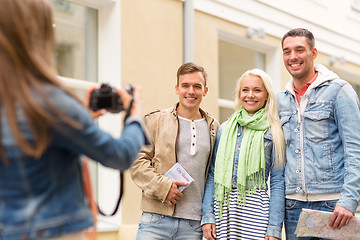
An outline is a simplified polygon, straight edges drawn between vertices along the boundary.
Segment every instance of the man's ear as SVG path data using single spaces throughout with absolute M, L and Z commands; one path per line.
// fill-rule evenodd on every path
M 179 89 L 177 83 L 175 86 L 175 91 L 178 96 L 179 94 Z
M 315 60 L 317 56 L 317 49 L 314 47 L 312 50 L 312 60 Z
M 204 90 L 204 92 L 203 96 L 206 96 L 208 91 L 208 87 L 206 86 Z

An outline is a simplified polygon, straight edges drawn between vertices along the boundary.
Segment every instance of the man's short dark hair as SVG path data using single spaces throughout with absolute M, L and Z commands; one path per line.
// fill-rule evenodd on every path
M 201 72 L 205 81 L 205 85 L 206 87 L 207 74 L 203 67 L 199 66 L 196 64 L 192 62 L 188 62 L 183 64 L 182 64 L 179 68 L 177 72 L 177 86 L 179 83 L 179 79 L 180 75 L 183 75 L 188 73 Z
M 310 49 L 313 49 L 315 46 L 315 39 L 313 35 L 309 30 L 302 28 L 296 28 L 289 31 L 283 36 L 281 44 L 283 48 L 283 43 L 286 38 L 288 37 L 292 37 L 301 36 L 306 37 L 308 43 L 310 47 Z

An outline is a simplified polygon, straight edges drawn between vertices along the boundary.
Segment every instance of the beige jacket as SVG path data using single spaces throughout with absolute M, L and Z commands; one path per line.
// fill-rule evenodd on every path
M 176 108 L 177 108 L 178 104 L 173 107 L 168 109 L 155 111 L 149 114 L 145 115 L 144 120 L 153 144 L 143 147 L 140 152 L 137 159 L 134 163 L 130 170 L 131 176 L 133 180 L 142 190 L 142 197 L 141 210 L 148 212 L 171 216 L 173 215 L 175 209 L 174 205 L 170 206 L 165 202 L 165 200 L 172 183 L 172 179 L 162 176 L 177 162 L 176 155 L 176 151 L 175 147 L 178 134 L 178 120 Z M 219 124 L 217 120 L 212 117 L 207 113 L 200 109 L 201 113 L 206 119 L 208 123 L 210 134 L 210 139 L 211 153 L 209 157 L 206 172 L 207 175 L 212 156 L 212 152 L 214 145 L 217 131 Z

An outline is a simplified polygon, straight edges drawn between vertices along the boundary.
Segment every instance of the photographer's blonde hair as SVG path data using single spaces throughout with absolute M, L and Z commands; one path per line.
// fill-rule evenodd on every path
M 34 157 L 40 157 L 47 147 L 50 141 L 51 135 L 48 126 L 56 126 L 56 121 L 60 120 L 74 127 L 80 128 L 78 123 L 70 119 L 52 106 L 47 99 L 48 97 L 41 86 L 44 84 L 60 87 L 70 95 L 75 97 L 72 93 L 63 86 L 57 78 L 57 73 L 52 62 L 52 57 L 54 45 L 54 31 L 52 13 L 52 5 L 46 0 L 0 0 L 0 64 L 1 68 L 0 75 L 0 119 L 7 119 L 10 129 L 21 149 L 27 154 Z M 17 121 L 17 109 L 20 108 L 25 116 L 28 125 L 35 137 L 34 143 L 25 138 Z M 7 163 L 7 160 L 3 145 L 0 143 L 0 150 L 2 161 Z M 40 97 L 46 106 L 41 106 L 35 98 L 34 93 Z
M 236 85 L 235 94 L 235 107 L 237 111 L 241 106 L 240 97 L 242 80 L 247 76 L 255 76 L 259 77 L 262 81 L 268 93 L 268 98 L 265 104 L 265 109 L 267 110 L 268 118 L 270 125 L 271 132 L 273 137 L 273 147 L 275 152 L 274 157 L 275 155 L 275 162 L 277 167 L 284 167 L 285 161 L 286 161 L 285 156 L 285 152 L 286 150 L 284 137 L 282 128 L 280 122 L 276 97 L 272 84 L 270 77 L 263 71 L 259 69 L 253 69 L 245 72 L 238 80 Z

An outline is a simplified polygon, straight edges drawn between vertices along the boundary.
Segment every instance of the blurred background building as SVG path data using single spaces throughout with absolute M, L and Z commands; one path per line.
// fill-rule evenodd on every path
M 353 85 L 360 94 L 360 0 L 181 0 L 52 0 L 55 9 L 56 51 L 54 57 L 59 74 L 65 83 L 82 97 L 87 87 L 104 82 L 117 86 L 128 84 L 140 84 L 143 88 L 144 113 L 160 108 L 166 108 L 178 101 L 175 93 L 176 71 L 183 62 L 193 61 L 207 69 L 209 92 L 201 106 L 223 123 L 233 111 L 233 102 L 235 83 L 244 71 L 253 68 L 260 68 L 266 71 L 272 79 L 277 91 L 282 90 L 290 77 L 282 63 L 281 38 L 291 28 L 301 27 L 309 29 L 315 35 L 318 54 L 316 62 L 325 65 Z M 134 240 L 140 215 L 140 206 L 141 192 L 125 172 L 125 191 L 120 210 L 114 217 L 100 218 L 98 226 L 100 239 L 113 239 Z M 119 190 L 118 172 L 93 164 L 91 168 L 92 179 L 96 197 L 101 208 L 106 212 L 111 212 L 115 205 Z M 122 117 L 108 114 L 97 121 L 102 128 L 116 135 L 121 134 Z

